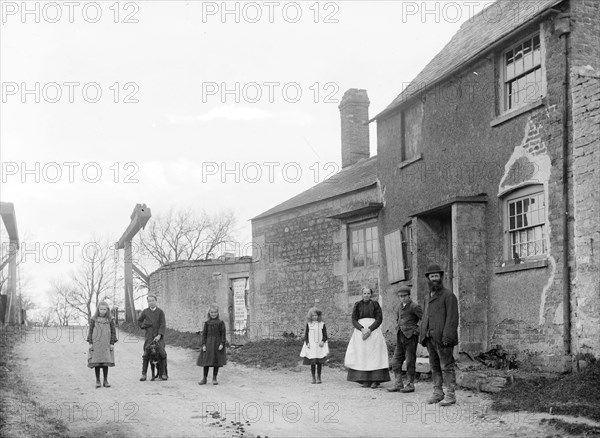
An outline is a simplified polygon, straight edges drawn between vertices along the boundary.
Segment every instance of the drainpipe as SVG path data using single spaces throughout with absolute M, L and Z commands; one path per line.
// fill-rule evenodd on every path
M 568 148 L 568 125 L 569 107 L 568 105 L 570 80 L 569 55 L 569 35 L 571 31 L 570 18 L 569 14 L 564 13 L 557 15 L 555 22 L 555 30 L 563 41 L 564 64 L 563 95 L 562 127 L 563 133 L 562 145 L 563 165 L 563 234 L 563 338 L 564 353 L 567 356 L 571 354 L 571 294 L 569 256 L 569 191 L 568 168 L 569 159 Z

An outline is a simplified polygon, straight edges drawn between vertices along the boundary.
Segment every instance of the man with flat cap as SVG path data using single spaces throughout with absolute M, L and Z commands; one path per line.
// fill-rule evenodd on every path
M 414 392 L 414 383 L 416 371 L 416 352 L 418 341 L 418 323 L 421 319 L 423 313 L 421 307 L 416 303 L 412 301 L 410 296 L 411 290 L 409 286 L 402 286 L 397 289 L 401 302 L 395 311 L 397 324 L 396 329 L 397 334 L 396 345 L 392 361 L 392 369 L 395 375 L 394 385 L 387 391 L 407 393 Z M 408 383 L 404 388 L 402 377 L 402 366 L 406 358 Z
M 456 385 L 455 370 L 455 362 L 453 354 L 453 347 L 458 344 L 458 302 L 456 296 L 443 286 L 443 271 L 439 265 L 433 264 L 428 267 L 425 275 L 428 279 L 429 293 L 425 300 L 423 319 L 420 328 L 420 343 L 428 349 L 430 366 L 434 388 L 433 395 L 426 401 L 430 404 L 438 403 L 442 406 L 447 406 L 456 403 L 455 389 Z M 446 389 L 445 394 L 442 386 Z

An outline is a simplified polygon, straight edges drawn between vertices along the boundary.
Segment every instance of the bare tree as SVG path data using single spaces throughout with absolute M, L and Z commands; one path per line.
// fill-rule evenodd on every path
M 109 250 L 110 246 L 106 243 L 100 244 L 98 239 L 94 239 L 91 244 L 86 245 L 87 249 L 79 263 L 79 269 L 72 275 L 72 288 L 71 293 L 65 295 L 68 304 L 77 312 L 89 320 L 92 315 L 92 304 L 95 308 L 100 301 L 112 298 L 110 293 L 114 277 L 114 266 L 112 262 L 112 252 Z
M 222 211 L 211 216 L 204 212 L 196 216 L 191 210 L 181 210 L 175 213 L 171 210 L 166 216 L 157 216 L 144 231 L 138 237 L 140 256 L 148 256 L 162 266 L 180 260 L 206 260 L 217 255 L 219 247 L 224 244 L 232 242 L 235 224 L 235 217 L 233 211 Z
M 216 255 L 215 253 L 218 247 L 231 242 L 236 222 L 235 216 L 232 210 L 227 211 L 223 211 L 219 213 L 211 219 L 210 224 L 209 231 L 205 253 L 205 259 L 207 260 Z
M 68 326 L 70 322 L 74 322 L 76 319 L 76 310 L 69 302 L 71 296 L 74 292 L 72 285 L 61 281 L 56 280 L 52 282 L 50 293 L 52 302 L 48 312 L 42 316 L 42 325 L 48 325 L 54 316 L 60 326 Z

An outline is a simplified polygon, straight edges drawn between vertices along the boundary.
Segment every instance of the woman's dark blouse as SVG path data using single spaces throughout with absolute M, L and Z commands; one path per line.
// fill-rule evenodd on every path
M 368 328 L 372 331 L 376 329 L 381 325 L 383 320 L 383 316 L 381 308 L 377 301 L 370 300 L 366 302 L 362 300 L 356 303 L 353 309 L 352 316 L 352 324 L 356 329 L 360 330 L 364 327 L 359 324 L 358 320 L 365 318 L 373 318 L 376 320 Z

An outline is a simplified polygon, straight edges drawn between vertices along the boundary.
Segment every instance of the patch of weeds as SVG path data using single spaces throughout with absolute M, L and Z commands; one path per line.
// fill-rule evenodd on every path
M 586 424 L 576 423 L 572 423 L 564 421 L 560 419 L 554 418 L 549 419 L 542 419 L 539 424 L 547 424 L 556 428 L 557 430 L 564 431 L 572 435 L 584 437 L 600 437 L 600 427 L 591 426 Z
M 201 337 L 200 332 L 195 333 L 187 332 L 183 332 L 167 328 L 165 332 L 164 339 L 167 345 L 193 349 L 199 351 L 201 347 Z M 119 328 L 124 331 L 143 338 L 146 332 L 133 323 L 124 322 L 120 324 Z
M 296 367 L 301 359 L 299 355 L 302 348 L 303 340 L 287 336 L 285 339 L 267 339 L 250 342 L 229 351 L 229 358 L 233 361 L 242 364 L 252 366 L 257 366 L 265 368 L 291 368 Z M 347 344 L 346 342 L 330 340 L 328 341 L 330 353 L 326 365 L 335 367 L 343 365 Z
M 596 421 L 600 421 L 600 374 L 600 362 L 595 362 L 581 371 L 556 377 L 534 377 L 526 380 L 517 378 L 515 383 L 498 393 L 493 395 L 493 409 L 503 411 L 526 410 L 532 412 L 541 412 L 566 415 L 586 417 Z

